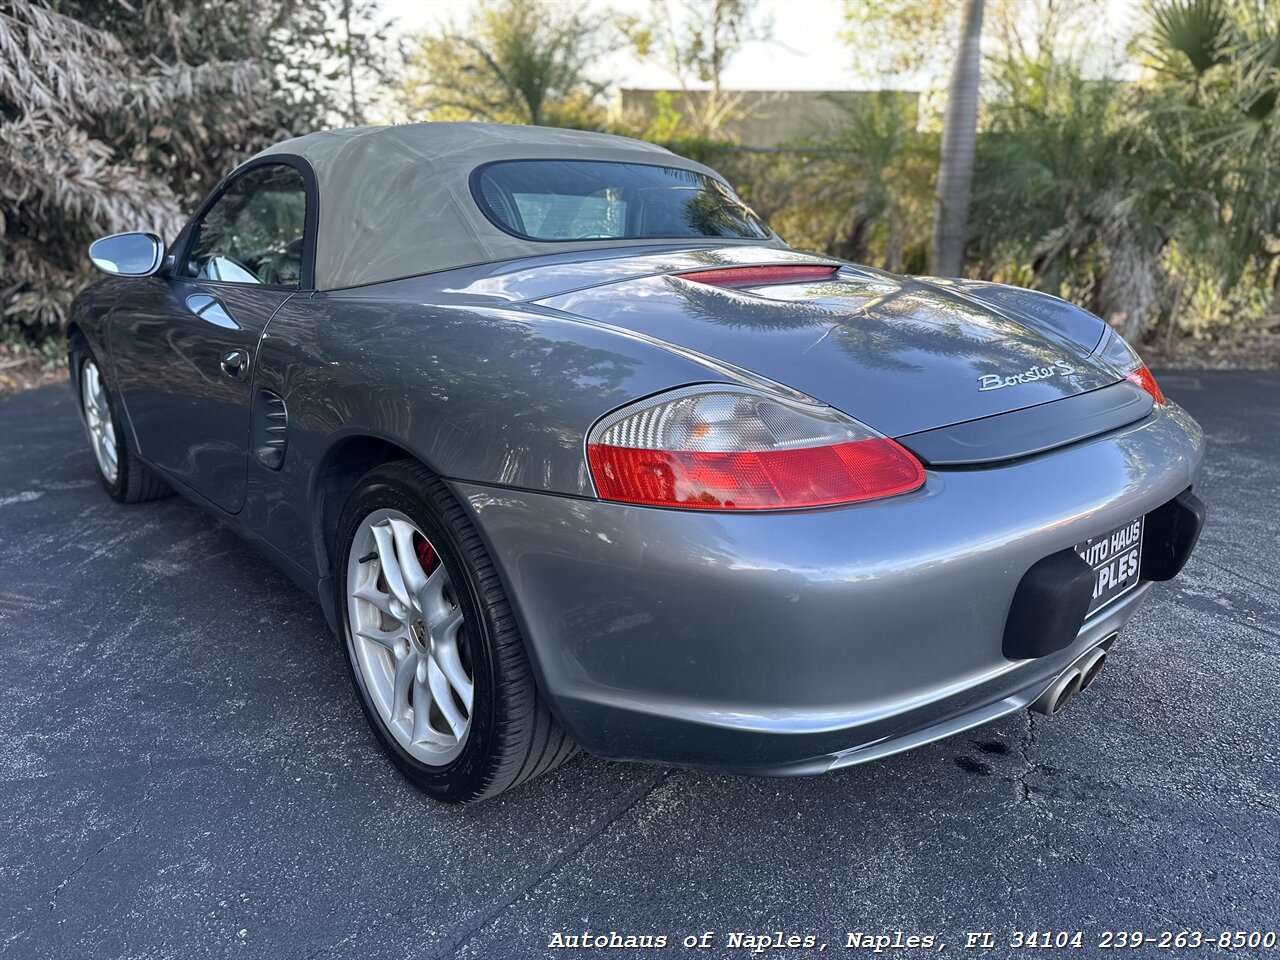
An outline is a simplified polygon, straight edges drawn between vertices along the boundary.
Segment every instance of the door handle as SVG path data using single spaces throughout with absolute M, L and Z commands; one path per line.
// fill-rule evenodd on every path
M 200 318 L 214 325 L 227 329 L 238 330 L 240 327 L 216 298 L 205 293 L 196 293 L 188 296 L 185 301 L 187 308 Z
M 233 380 L 242 381 L 248 372 L 249 360 L 247 352 L 236 349 L 225 354 L 220 363 L 221 371 Z

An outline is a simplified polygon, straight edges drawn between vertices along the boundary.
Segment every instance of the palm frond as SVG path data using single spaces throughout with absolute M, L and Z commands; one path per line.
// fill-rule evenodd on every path
M 1150 15 L 1152 26 L 1150 34 L 1151 49 L 1158 64 L 1173 73 L 1182 74 L 1188 66 L 1196 76 L 1201 76 L 1224 60 L 1224 52 L 1230 41 L 1231 20 L 1227 12 L 1224 0 L 1163 0 L 1151 6 Z

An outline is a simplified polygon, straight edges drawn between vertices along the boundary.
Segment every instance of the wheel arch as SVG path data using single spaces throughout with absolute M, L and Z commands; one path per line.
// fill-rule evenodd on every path
M 364 476 L 374 469 L 388 463 L 407 460 L 418 464 L 438 478 L 444 479 L 445 474 L 423 456 L 399 439 L 364 428 L 334 436 L 312 471 L 309 506 L 312 542 L 315 555 L 319 599 L 327 621 L 334 632 L 340 635 L 343 613 L 336 605 L 331 583 L 337 575 L 336 559 L 339 554 L 338 534 L 340 521 L 348 501 Z M 519 597 L 512 593 L 501 565 L 494 557 L 493 562 L 501 580 L 527 656 L 531 662 L 536 680 L 541 686 L 543 674 L 534 649 L 526 642 L 528 626 Z M 473 507 L 460 497 L 459 504 L 469 523 L 474 526 L 486 551 L 493 557 L 492 545 Z M 549 709 L 558 717 L 558 706 L 553 703 Z
M 65 332 L 68 377 L 78 410 L 83 418 L 81 387 L 81 374 L 85 361 L 91 357 L 95 359 L 104 381 L 109 386 L 113 385 L 112 370 L 106 353 L 105 346 L 92 335 L 91 329 L 74 318 L 69 322 Z M 126 412 L 121 409 L 118 414 L 124 417 L 124 427 L 129 428 Z
M 64 334 L 67 356 L 68 371 L 74 396 L 80 402 L 80 391 L 79 380 L 80 368 L 86 356 L 91 354 L 95 358 L 102 373 L 109 383 L 113 382 L 113 366 L 107 349 L 105 320 L 99 311 L 93 308 L 89 295 L 96 289 L 97 284 L 79 295 L 73 303 L 72 312 Z
M 83 362 L 84 348 L 88 343 L 88 339 L 79 323 L 73 320 L 67 325 L 66 334 L 67 360 L 70 385 L 78 406 L 81 400 L 81 392 L 79 380 L 80 367 Z
M 310 511 L 313 545 L 320 579 L 333 576 L 333 558 L 336 554 L 338 525 L 343 509 L 362 477 L 377 466 L 400 460 L 414 460 L 433 472 L 437 472 L 424 458 L 394 439 L 367 431 L 356 431 L 335 437 L 313 469 L 310 485 Z

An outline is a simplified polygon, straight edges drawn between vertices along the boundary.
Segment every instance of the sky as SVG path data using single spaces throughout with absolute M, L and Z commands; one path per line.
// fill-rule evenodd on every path
M 759 20 L 772 22 L 772 40 L 747 44 L 729 64 L 722 81 L 726 89 L 817 90 L 865 89 L 876 85 L 874 79 L 854 73 L 855 50 L 842 40 L 844 0 L 760 0 L 757 8 Z M 392 22 L 392 32 L 401 36 L 432 30 L 444 21 L 464 22 L 469 11 L 482 0 L 381 0 L 380 9 Z M 596 74 L 623 87 L 649 89 L 675 87 L 675 79 L 656 64 L 641 63 L 630 49 L 624 46 L 603 59 Z M 1103 0 L 1090 47 L 1106 48 L 1106 37 L 1124 35 L 1141 8 L 1141 0 Z M 588 8 L 645 18 L 655 0 L 583 0 Z M 897 77 L 892 81 L 896 88 L 921 89 L 928 85 L 928 78 Z M 1021 0 L 1028 5 L 1042 0 Z
M 758 7 L 760 19 L 772 20 L 773 42 L 747 44 L 730 64 L 723 78 L 724 87 L 732 89 L 854 89 L 867 83 L 858 83 L 851 68 L 852 52 L 838 37 L 843 27 L 843 0 L 761 0 Z M 379 7 L 392 22 L 392 30 L 402 36 L 430 29 L 445 20 L 461 23 L 477 0 L 383 0 Z M 605 58 L 598 73 L 603 77 L 616 78 L 620 86 L 634 88 L 660 88 L 673 86 L 673 78 L 656 65 L 640 63 L 631 51 L 624 48 Z M 643 16 L 650 6 L 649 0 L 586 0 L 589 7 Z

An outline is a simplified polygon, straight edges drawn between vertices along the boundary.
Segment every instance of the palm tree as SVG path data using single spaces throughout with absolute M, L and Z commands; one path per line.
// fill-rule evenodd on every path
M 961 25 L 961 40 L 948 91 L 936 192 L 930 272 L 936 275 L 955 276 L 962 271 L 968 228 L 969 195 L 973 175 L 976 138 L 981 58 L 980 42 L 982 27 L 984 0 L 966 0 Z
M 422 36 L 409 58 L 410 70 L 400 99 L 412 119 L 422 116 L 445 120 L 481 120 L 553 126 L 595 126 L 602 117 L 595 100 L 604 86 L 588 77 L 602 51 L 604 21 L 577 3 L 550 4 L 535 0 L 503 0 L 476 8 L 464 26 L 449 26 L 440 36 Z
M 1237 266 L 1259 251 L 1280 218 L 1278 158 L 1280 154 L 1280 17 L 1274 4 L 1254 4 L 1240 0 L 1170 0 L 1151 9 L 1148 57 L 1170 86 L 1175 100 L 1155 117 L 1162 129 L 1185 128 L 1193 135 L 1190 160 L 1205 170 L 1216 194 L 1216 209 L 1222 217 L 1217 229 L 1232 260 L 1226 267 Z M 1236 279 L 1235 270 L 1229 269 L 1229 280 Z

